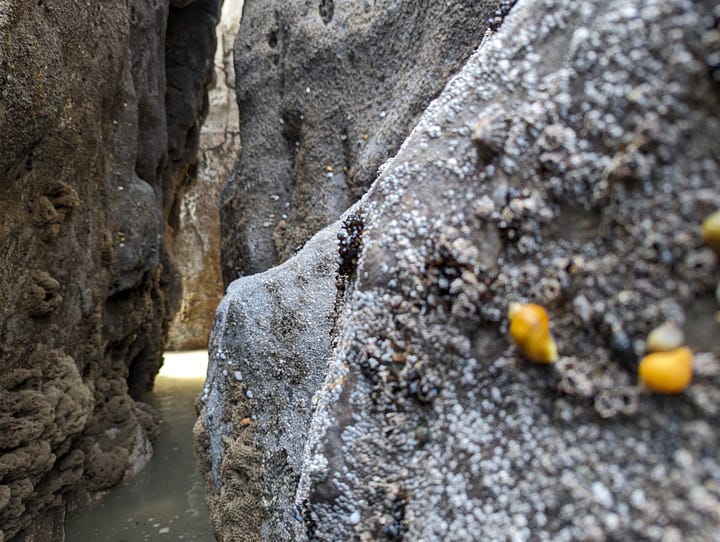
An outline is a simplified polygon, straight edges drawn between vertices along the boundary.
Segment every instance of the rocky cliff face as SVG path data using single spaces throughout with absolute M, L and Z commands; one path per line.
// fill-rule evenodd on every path
M 716 337 L 718 255 L 701 241 L 700 222 L 720 205 L 720 93 L 717 83 L 720 12 L 705 2 L 548 1 L 518 2 L 498 30 L 490 35 L 430 107 L 362 200 L 282 266 L 232 283 L 218 311 L 211 340 L 211 361 L 196 446 L 205 470 L 214 526 L 220 540 L 713 540 L 720 528 L 720 466 L 717 455 L 720 394 L 720 352 Z M 650 330 L 667 321 L 680 325 L 694 354 L 694 381 L 685 393 L 675 396 L 654 395 L 638 384 L 637 365 Z M 560 358 L 554 365 L 535 365 L 523 358 L 508 337 L 507 308 L 512 301 L 541 303 L 549 311 Z M 278 104 L 274 117 L 250 115 L 242 121 L 266 127 L 268 160 L 253 162 L 259 174 L 238 180 L 276 179 L 303 160 L 326 160 L 300 143 L 293 163 L 275 162 L 272 140 L 287 119 Z M 346 51 L 338 46 L 337 56 L 311 56 L 317 76 L 307 83 L 311 93 L 334 76 Z M 238 45 L 252 41 L 269 51 L 281 38 L 250 17 Z M 321 1 L 321 14 L 296 14 L 298 28 L 315 16 L 332 27 L 343 6 Z M 285 87 L 287 103 L 314 101 L 302 88 Z M 378 97 L 377 110 L 391 111 L 394 103 Z M 358 66 L 357 80 L 371 77 Z M 274 73 L 270 56 L 265 73 Z
M 216 34 L 218 44 L 214 60 L 214 76 L 208 93 L 209 103 L 208 114 L 201 129 L 199 142 L 200 152 L 196 165 L 188 173 L 188 184 L 178 196 L 179 206 L 173 239 L 173 248 L 183 292 L 179 308 L 170 326 L 167 347 L 171 350 L 203 349 L 207 347 L 215 311 L 223 295 L 220 260 L 220 191 L 226 179 L 230 177 L 240 149 L 239 120 L 235 91 L 235 75 L 233 63 L 233 44 L 241 18 L 243 0 L 224 0 Z
M 239 276 L 262 271 L 291 257 L 316 231 L 332 222 L 368 189 L 382 163 L 393 156 L 431 99 L 440 92 L 451 73 L 458 70 L 481 40 L 489 19 L 499 2 L 419 2 L 411 0 L 345 2 L 296 0 L 246 3 L 234 51 L 243 148 L 236 172 L 222 191 L 222 255 L 223 277 L 226 284 Z
M 0 332 L 0 539 L 61 540 L 65 497 L 76 491 L 106 489 L 140 468 L 148 458 L 157 421 L 149 408 L 135 399 L 150 387 L 160 365 L 167 323 L 178 295 L 166 233 L 172 221 L 178 187 L 194 158 L 211 72 L 218 1 L 170 2 L 111 1 L 88 4 L 67 0 L 56 2 L 0 2 Z

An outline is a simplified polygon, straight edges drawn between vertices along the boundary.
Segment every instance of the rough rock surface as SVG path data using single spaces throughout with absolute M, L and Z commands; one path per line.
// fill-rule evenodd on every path
M 224 179 L 229 178 L 240 149 L 238 109 L 235 94 L 235 74 L 232 59 L 232 46 L 241 18 L 243 0 L 224 0 L 216 33 L 218 46 L 215 53 L 215 69 L 213 81 L 208 93 L 209 103 L 208 113 L 200 132 L 198 165 L 188 173 L 193 177 L 192 185 L 179 197 L 180 203 L 176 231 L 173 237 L 173 248 L 183 292 L 179 308 L 169 328 L 167 348 L 171 350 L 206 349 L 215 311 L 223 295 L 223 286 L 220 268 L 220 192 Z
M 204 95 L 211 73 L 217 0 L 200 0 L 182 9 L 169 6 L 169 2 L 109 1 L 90 3 L 62 0 L 51 2 L 0 2 L 0 360 L 0 540 L 62 540 L 66 495 L 106 489 L 143 466 L 149 456 L 157 422 L 150 407 L 134 399 L 149 388 L 162 361 L 164 337 L 176 292 L 164 233 L 177 191 L 178 177 L 194 157 L 196 142 L 193 136 L 204 114 Z
M 237 541 L 257 539 L 261 529 L 269 540 L 283 540 L 290 536 L 291 525 L 288 520 L 288 510 L 292 509 L 295 487 L 301 471 L 304 445 L 312 414 L 311 399 L 322 383 L 326 371 L 334 302 L 335 234 L 329 227 L 312 238 L 299 255 L 273 270 L 233 283 L 218 310 L 211 344 L 212 358 L 207 383 L 201 396 L 205 411 L 196 427 L 196 452 L 208 477 L 208 499 L 213 527 L 220 540 Z
M 439 94 L 451 73 L 457 71 L 481 41 L 489 18 L 499 1 L 418 2 L 414 0 L 368 1 L 339 1 L 275 0 L 246 2 L 235 48 L 235 55 L 242 149 L 236 173 L 222 191 L 222 255 L 223 277 L 226 284 L 239 276 L 262 271 L 290 257 L 314 232 L 331 223 L 366 191 L 376 176 L 378 167 L 395 153 L 431 99 Z
M 211 368 L 198 429 L 216 533 L 221 540 L 716 540 L 720 527 L 720 463 L 717 456 L 720 413 L 720 350 L 715 319 L 719 256 L 702 244 L 699 231 L 701 219 L 720 206 L 720 91 L 716 79 L 720 12 L 707 1 L 520 1 L 429 109 L 361 202 L 282 267 L 234 282 L 219 310 L 211 341 Z M 649 331 L 667 320 L 680 324 L 695 355 L 694 382 L 679 396 L 652 395 L 638 384 L 636 370 Z M 548 308 L 561 359 L 554 365 L 539 366 L 525 360 L 508 339 L 506 311 L 512 301 L 534 301 Z M 312 412 L 287 424 L 287 394 L 273 394 L 269 379 L 282 390 L 298 372 L 307 385 L 325 379 L 311 403 Z M 327 371 L 312 375 L 324 363 L 298 357 L 283 381 L 284 355 L 297 351 L 329 352 Z M 249 294 L 261 284 L 282 284 L 284 296 L 265 304 Z M 311 270 L 305 262 L 339 256 L 337 289 L 325 269 Z M 294 448 L 307 436 L 302 460 L 273 461 L 273 451 Z M 306 336 L 284 339 L 280 324 L 287 313 Z M 273 345 L 257 348 L 251 326 L 272 331 Z M 328 299 L 336 297 L 331 336 L 325 336 Z M 294 493 L 295 508 L 271 498 Z M 343 223 L 340 250 L 330 239 Z M 265 515 L 243 515 L 260 504 Z M 230 507 L 223 495 L 245 508 Z

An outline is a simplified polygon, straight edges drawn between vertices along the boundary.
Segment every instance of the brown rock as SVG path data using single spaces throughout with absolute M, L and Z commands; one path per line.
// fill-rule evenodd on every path
M 176 293 L 166 229 L 178 189 L 197 150 L 197 135 L 205 110 L 205 93 L 211 74 L 218 0 L 197 0 L 186 7 L 170 7 L 168 0 L 147 3 L 137 0 L 82 4 L 63 0 L 56 2 L 6 2 L 0 5 L 0 247 L 0 485 L 2 539 L 61 541 L 65 496 L 108 487 L 142 467 L 149 457 L 148 439 L 157 429 L 157 421 L 150 409 L 135 406 L 138 397 L 150 388 L 161 362 L 167 326 Z
M 200 131 L 199 144 L 200 151 L 196 166 L 187 172 L 193 184 L 178 197 L 179 207 L 177 214 L 172 248 L 177 264 L 177 270 L 181 278 L 182 300 L 169 329 L 167 349 L 174 350 L 203 349 L 207 346 L 215 310 L 222 296 L 223 286 L 220 271 L 220 191 L 224 180 L 230 176 L 240 148 L 237 104 L 234 91 L 235 72 L 232 62 L 232 44 L 241 19 L 242 1 L 226 0 L 223 4 L 220 20 L 216 30 L 218 47 L 215 53 L 213 80 L 208 92 L 208 114 Z

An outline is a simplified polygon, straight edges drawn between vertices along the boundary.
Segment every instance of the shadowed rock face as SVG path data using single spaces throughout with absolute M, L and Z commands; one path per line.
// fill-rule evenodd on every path
M 246 2 L 235 48 L 235 62 L 243 148 L 236 172 L 222 193 L 222 254 L 223 278 L 226 284 L 241 275 L 263 271 L 289 258 L 315 232 L 332 222 L 365 192 L 376 176 L 378 167 L 395 153 L 429 102 L 440 92 L 451 73 L 458 70 L 481 41 L 488 19 L 499 2 L 437 2 L 409 0 L 343 2 L 294 0 Z
M 157 420 L 148 406 L 133 400 L 149 389 L 162 360 L 164 336 L 176 293 L 165 232 L 181 179 L 195 154 L 197 129 L 204 113 L 205 92 L 211 73 L 217 1 L 199 0 L 184 8 L 169 7 L 168 2 L 112 1 L 79 5 L 75 2 L 0 2 L 0 293 L 0 539 L 62 540 L 65 496 L 80 488 L 104 490 L 141 468 L 153 450 L 148 441 L 156 431 Z
M 720 13 L 699 2 L 520 2 L 433 103 L 361 201 L 281 267 L 233 282 L 218 312 L 211 341 L 211 364 L 197 431 L 216 532 L 222 540 L 712 540 L 720 529 L 720 466 L 717 455 L 720 394 L 720 359 L 713 293 L 718 281 L 718 257 L 700 238 L 700 221 L 720 205 L 720 161 L 716 151 L 720 130 L 720 99 L 712 59 Z M 649 332 L 667 320 L 680 324 L 695 355 L 694 383 L 679 396 L 656 396 L 638 386 L 636 368 Z M 507 336 L 507 307 L 513 300 L 538 302 L 548 309 L 560 357 L 555 365 L 539 366 L 524 360 Z M 297 417 L 288 415 L 291 383 L 299 383 Z M 311 263 L 339 257 L 335 272 Z M 264 512 L 246 517 L 234 503 Z M 304 442 L 302 459 L 295 451 Z

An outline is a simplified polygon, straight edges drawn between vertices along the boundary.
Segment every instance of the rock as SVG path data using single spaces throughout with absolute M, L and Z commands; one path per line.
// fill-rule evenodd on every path
M 300 254 L 271 271 L 234 282 L 219 307 L 213 331 L 211 368 L 201 399 L 204 404 L 204 414 L 196 426 L 196 452 L 207 474 L 207 492 L 212 524 L 219 539 L 236 540 L 253 540 L 262 528 L 272 540 L 285 540 L 290 536 L 293 521 L 287 515 L 293 506 L 294 488 L 301 473 L 303 450 L 313 408 L 311 402 L 326 372 L 334 302 L 335 243 L 337 228 L 330 227 L 317 234 Z M 231 470 L 238 472 L 238 477 L 228 475 Z
M 324 305 L 289 288 L 269 304 L 246 298 L 263 283 L 292 284 L 313 273 L 301 264 L 319 249 L 315 241 L 282 267 L 234 282 L 220 308 L 211 339 L 211 363 L 197 447 L 207 474 L 214 525 L 219 538 L 279 540 L 626 540 L 712 540 L 720 529 L 720 503 L 717 423 L 720 400 L 720 351 L 715 336 L 717 257 L 700 239 L 700 221 L 720 205 L 720 160 L 714 149 L 720 135 L 720 98 L 705 49 L 719 13 L 685 0 L 658 3 L 551 0 L 519 3 L 433 103 L 359 204 L 344 215 L 335 294 L 322 272 L 303 288 L 325 292 L 314 299 L 336 298 L 332 325 L 313 315 L 323 338 L 273 335 L 272 349 L 259 352 L 252 330 L 260 322 L 281 321 L 286 312 L 323 311 Z M 638 386 L 637 365 L 648 333 L 664 321 L 678 322 L 695 354 L 695 379 L 685 394 L 659 397 Z M 540 303 L 548 310 L 560 360 L 542 367 L 525 360 L 507 336 L 507 307 L 512 301 Z M 305 361 L 304 382 L 323 382 L 313 399 L 310 425 L 276 424 L 288 395 L 266 391 L 291 385 L 277 370 L 277 360 L 288 349 L 330 351 L 327 365 Z M 269 461 L 274 446 L 306 437 L 303 457 L 288 463 Z M 245 519 L 234 503 L 264 508 L 264 516 Z M 242 381 L 220 375 L 225 367 L 243 365 Z M 294 507 L 267 498 L 294 493 Z M 253 472 L 237 469 L 252 457 Z
M 204 96 L 211 74 L 217 1 L 197 0 L 185 9 L 169 8 L 169 2 L 107 2 L 82 4 L 61 0 L 54 2 L 13 2 L 0 5 L 0 220 L 0 426 L 0 540 L 62 540 L 66 501 L 80 499 L 88 491 L 103 490 L 139 471 L 149 458 L 158 422 L 155 413 L 137 400 L 149 388 L 162 362 L 162 351 L 177 286 L 173 281 L 167 226 L 183 174 L 195 157 L 197 129 L 204 114 Z
M 194 178 L 191 186 L 178 198 L 180 205 L 173 240 L 173 248 L 183 292 L 180 307 L 170 326 L 167 347 L 171 350 L 206 349 L 215 311 L 223 295 L 223 286 L 220 268 L 220 222 L 219 203 L 222 180 L 229 178 L 240 148 L 238 112 L 234 89 L 235 74 L 232 59 L 232 43 L 237 32 L 242 10 L 242 0 L 225 0 L 216 33 L 218 45 L 215 55 L 215 71 L 212 85 L 209 90 L 209 110 L 200 132 L 198 165 L 187 173 Z
M 441 91 L 451 73 L 458 70 L 481 40 L 496 2 L 437 2 L 420 9 L 413 0 L 394 0 L 389 2 L 277 1 L 247 3 L 234 49 L 243 147 L 236 171 L 222 192 L 222 262 L 225 285 L 242 275 L 263 271 L 288 258 L 319 229 L 331 223 L 370 186 L 383 162 L 393 156 L 431 99 Z

